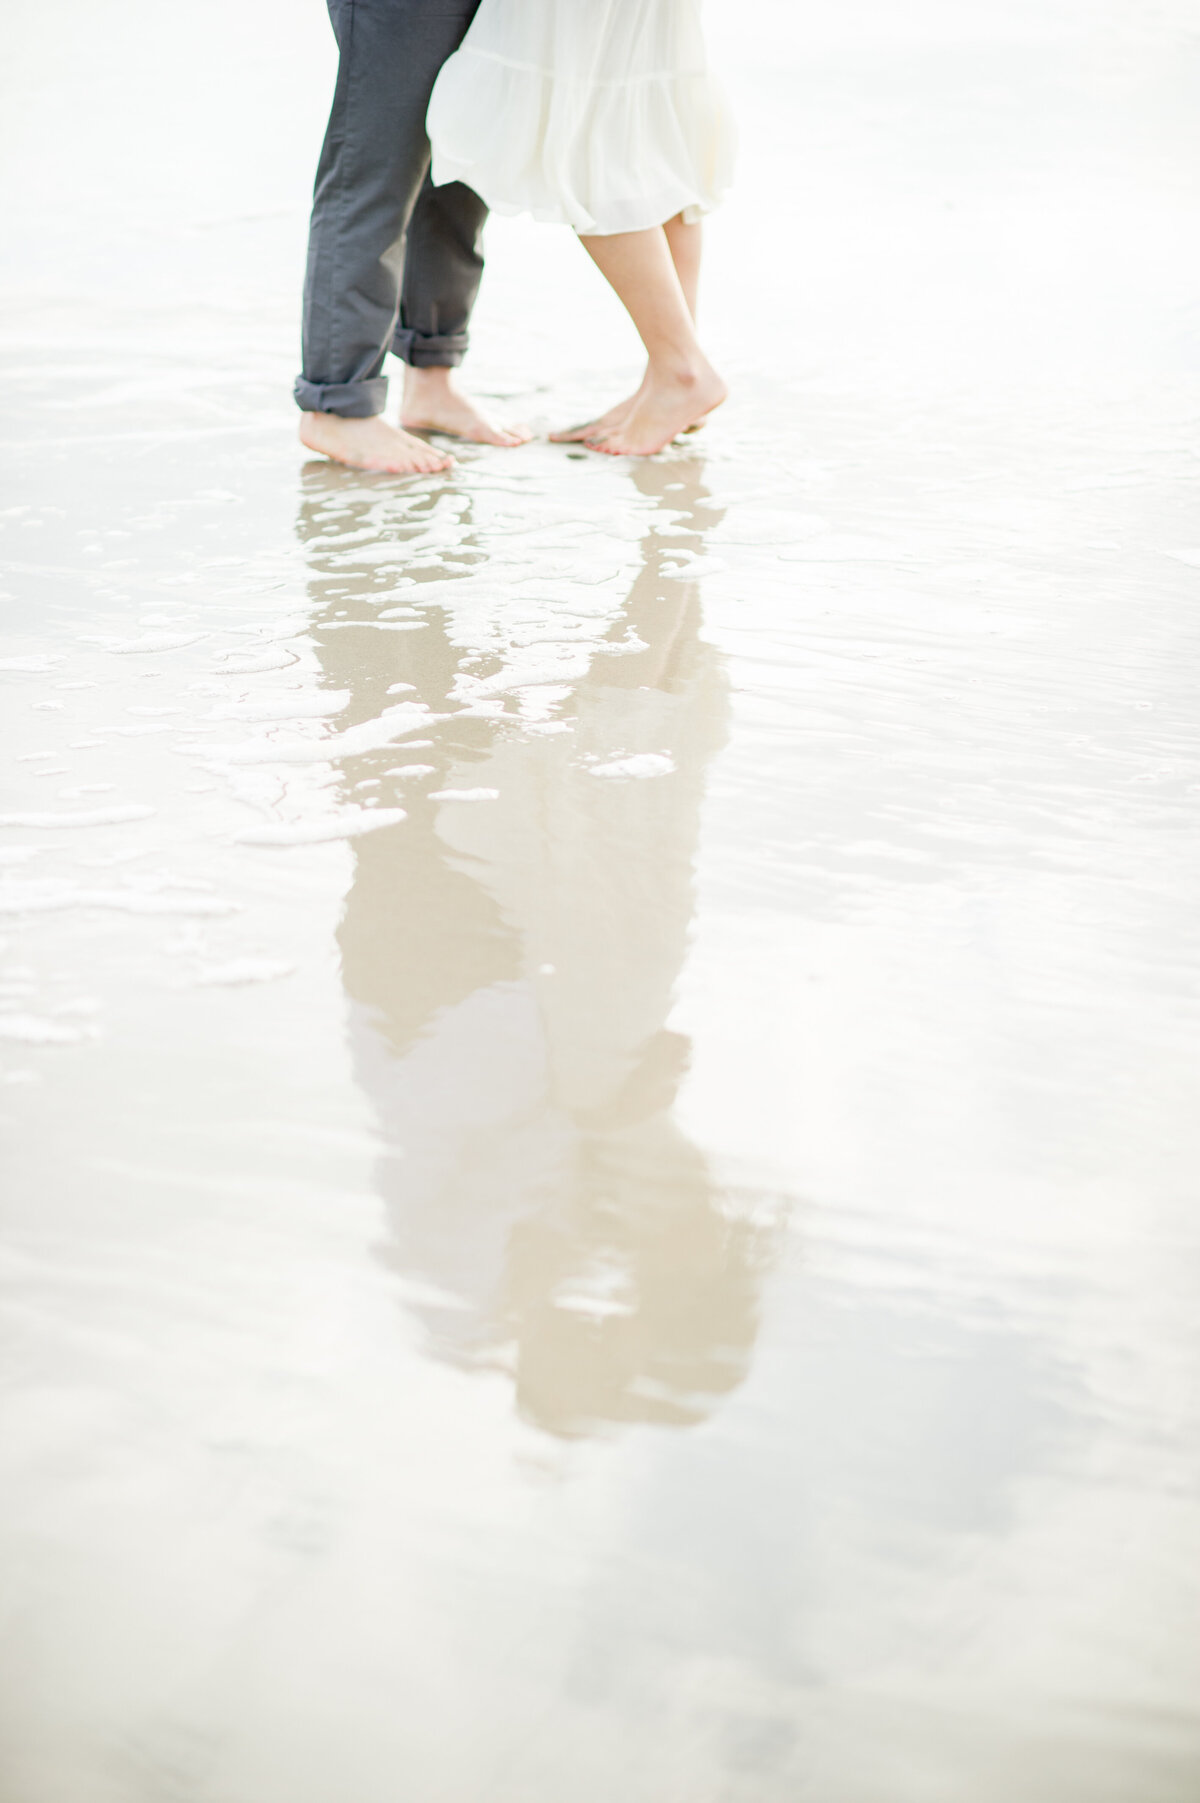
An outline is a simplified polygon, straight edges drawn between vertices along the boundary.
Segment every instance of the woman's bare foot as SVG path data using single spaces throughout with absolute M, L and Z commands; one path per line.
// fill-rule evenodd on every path
M 614 455 L 652 455 L 695 426 L 725 400 L 728 390 L 712 366 L 706 363 L 683 371 L 651 370 L 632 410 L 622 423 L 602 435 L 593 434 L 585 441 L 593 448 Z
M 548 434 L 551 443 L 583 443 L 598 449 L 595 440 L 623 426 L 641 397 L 642 389 L 633 395 L 619 403 L 597 418 L 560 432 Z M 706 414 L 684 428 L 684 434 L 693 434 L 702 430 L 707 420 Z
M 450 368 L 439 366 L 420 368 L 409 366 L 406 370 L 400 424 L 411 431 L 435 431 L 470 442 L 512 448 L 528 442 L 532 436 L 524 425 L 507 425 L 492 418 L 458 388 Z
M 646 386 L 647 377 L 643 377 L 642 383 L 634 394 L 617 403 L 602 415 L 581 424 L 549 435 L 551 442 L 562 443 L 588 442 L 623 425 L 637 404 Z
M 326 412 L 304 412 L 301 417 L 299 438 L 306 447 L 352 468 L 399 474 L 435 473 L 453 467 L 454 459 L 385 422 L 382 417 L 348 418 Z

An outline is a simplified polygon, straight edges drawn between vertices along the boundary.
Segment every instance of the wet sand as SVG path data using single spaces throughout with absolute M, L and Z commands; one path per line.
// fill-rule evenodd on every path
M 850 1 L 760 0 L 713 18 L 746 136 L 738 195 L 711 226 L 705 330 L 735 399 L 694 444 L 624 464 L 549 445 L 464 452 L 450 476 L 401 482 L 302 461 L 289 398 L 306 201 L 333 65 L 319 8 L 50 4 L 13 19 L 3 98 L 5 484 L 0 500 L 0 1050 L 6 1147 L 1 1803 L 1066 1803 L 1191 1803 L 1200 1790 L 1197 1215 L 1197 418 L 1197 28 L 1183 0 Z M 494 221 L 469 380 L 539 430 L 585 415 L 635 373 L 636 345 L 569 233 Z

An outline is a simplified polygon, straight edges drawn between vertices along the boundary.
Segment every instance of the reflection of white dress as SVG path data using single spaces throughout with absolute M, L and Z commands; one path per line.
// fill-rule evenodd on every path
M 460 48 L 444 65 L 433 90 L 428 116 L 434 184 L 463 181 L 499 213 L 531 212 L 536 219 L 569 224 L 579 232 L 604 234 L 650 227 L 681 213 L 692 218 L 716 205 L 730 182 L 735 133 L 726 101 L 708 68 L 700 19 L 701 0 L 483 0 Z

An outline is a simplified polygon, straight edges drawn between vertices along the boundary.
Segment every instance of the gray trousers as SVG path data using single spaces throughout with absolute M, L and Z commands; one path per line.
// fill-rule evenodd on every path
M 362 418 L 379 414 L 386 404 L 387 380 L 381 372 L 388 349 L 413 366 L 457 366 L 467 349 L 467 329 L 483 266 L 478 242 L 487 210 L 475 192 L 458 183 L 434 188 L 429 180 L 430 151 L 424 119 L 435 78 L 466 32 L 480 0 L 327 0 L 340 55 L 333 105 L 316 177 L 303 308 L 303 372 L 293 389 L 300 408 Z

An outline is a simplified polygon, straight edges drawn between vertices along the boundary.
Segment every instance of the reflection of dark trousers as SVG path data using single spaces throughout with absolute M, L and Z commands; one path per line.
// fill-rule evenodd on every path
M 388 382 L 381 372 L 388 349 L 413 366 L 457 366 L 466 351 L 468 322 L 483 270 L 478 241 L 486 213 L 483 201 L 461 183 L 434 188 L 428 178 L 430 152 L 424 124 L 430 93 L 439 70 L 461 41 L 480 0 L 327 0 L 340 55 L 333 105 L 316 177 L 303 310 L 303 374 L 295 384 L 295 398 L 302 409 L 366 418 L 384 410 Z

